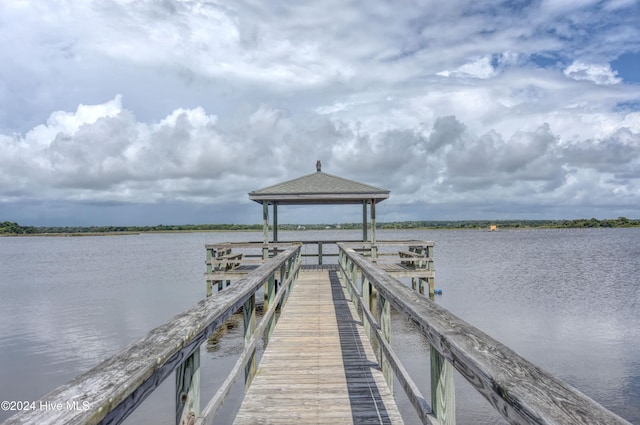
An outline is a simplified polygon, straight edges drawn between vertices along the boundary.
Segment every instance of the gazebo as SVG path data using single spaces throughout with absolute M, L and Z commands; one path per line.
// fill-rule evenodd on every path
M 371 243 L 375 244 L 375 206 L 389 197 L 390 191 L 343 178 L 326 173 L 321 170 L 321 163 L 317 160 L 316 167 L 316 172 L 274 185 L 253 191 L 249 193 L 249 199 L 263 205 L 263 220 L 264 242 L 269 243 L 268 229 L 269 225 L 269 205 L 273 205 L 273 242 L 278 242 L 278 205 L 363 204 L 363 241 L 367 242 L 367 205 L 370 205 L 371 229 Z

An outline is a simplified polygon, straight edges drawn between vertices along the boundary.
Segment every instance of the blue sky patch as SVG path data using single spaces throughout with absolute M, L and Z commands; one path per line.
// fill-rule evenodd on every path
M 640 99 L 637 100 L 617 103 L 615 107 L 615 111 L 618 112 L 633 112 L 640 111 Z
M 626 82 L 635 83 L 640 83 L 640 53 L 625 53 L 617 58 L 617 59 L 611 62 L 611 68 L 617 72 L 618 76 Z
M 536 65 L 541 68 L 553 68 L 557 65 L 560 60 L 557 56 L 553 55 L 537 54 L 533 54 L 530 58 L 532 62 Z

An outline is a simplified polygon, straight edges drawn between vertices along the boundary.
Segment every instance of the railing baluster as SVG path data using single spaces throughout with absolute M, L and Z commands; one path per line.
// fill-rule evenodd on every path
M 454 367 L 512 424 L 629 424 L 627 422 L 561 381 L 545 372 L 503 345 L 436 304 L 418 296 L 401 282 L 385 273 L 379 266 L 339 244 L 339 268 L 354 301 L 361 308 L 363 321 L 368 327 L 368 336 L 376 348 L 385 378 L 391 388 L 394 371 L 423 423 L 449 425 L 455 423 Z M 261 334 L 269 336 L 276 302 L 284 303 L 300 270 L 301 246 L 285 249 L 286 257 L 270 259 L 213 299 L 205 299 L 109 359 L 43 398 L 52 405 L 62 405 L 69 402 L 90 403 L 92 410 L 28 411 L 20 412 L 3 423 L 9 425 L 71 423 L 84 424 L 101 422 L 119 424 L 166 378 L 175 372 L 176 424 L 210 424 L 233 384 L 245 372 L 245 389 L 249 386 L 256 372 L 256 346 Z M 241 307 L 244 311 L 245 347 L 232 371 L 214 397 L 200 413 L 200 346 L 214 330 Z M 390 306 L 414 323 L 430 344 L 432 403 L 430 407 L 390 346 Z M 256 325 L 255 293 L 262 286 L 265 291 L 265 318 Z M 433 272 L 433 251 L 427 246 L 427 268 Z M 276 294 L 275 274 L 279 270 L 283 294 Z M 425 280 L 429 285 L 429 293 L 433 291 L 433 278 L 425 277 L 419 284 L 423 293 Z M 216 254 L 207 248 L 207 272 Z M 216 281 L 207 280 L 208 292 Z M 376 306 L 371 306 L 374 293 L 377 298 Z
M 370 282 L 376 290 L 379 302 L 391 305 L 398 312 L 415 324 L 431 346 L 432 407 L 430 407 L 398 360 L 397 356 L 386 341 L 386 327 L 384 318 L 378 319 L 366 311 L 364 322 L 369 322 L 372 329 L 377 326 L 375 339 L 380 345 L 390 365 L 423 423 L 448 425 L 455 424 L 455 403 L 454 368 L 511 424 L 537 424 L 558 425 L 566 423 L 592 425 L 629 423 L 565 383 L 537 367 L 510 349 L 432 301 L 416 295 L 415 291 L 386 272 L 378 265 L 361 255 L 345 244 L 339 243 L 339 248 L 344 259 L 344 273 L 352 276 L 351 282 L 355 282 L 354 265 L 366 279 L 362 292 L 362 307 L 367 308 Z M 427 276 L 417 282 L 419 292 L 424 292 L 425 281 L 429 284 L 431 293 L 433 283 Z M 433 272 L 433 251 L 427 247 L 427 267 Z M 384 371 L 384 358 L 381 362 Z
M 193 423 L 200 413 L 200 348 L 198 347 L 195 352 L 184 361 L 176 370 L 176 425 L 181 425 Z
M 456 421 L 455 416 L 455 398 L 454 371 L 453 367 L 432 345 L 430 348 L 431 380 L 431 390 L 432 408 L 436 417 L 442 425 L 455 425 Z
M 367 279 L 363 277 L 362 282 L 362 287 L 361 291 L 363 302 L 362 308 L 371 311 L 371 285 Z M 371 342 L 373 340 L 370 325 L 368 321 L 364 319 L 364 314 L 362 320 L 365 333 Z
M 90 409 L 37 410 L 21 411 L 6 420 L 2 425 L 12 425 L 73 423 L 80 425 L 101 423 L 120 424 L 168 377 L 174 375 L 176 404 L 175 419 L 177 423 L 190 423 L 193 419 L 199 424 L 209 424 L 234 382 L 239 379 L 246 363 L 249 378 L 255 371 L 255 353 L 256 341 L 266 330 L 267 321 L 261 321 L 258 328 L 255 321 L 255 292 L 285 264 L 289 265 L 286 279 L 282 284 L 290 288 L 300 269 L 300 246 L 290 246 L 277 257 L 266 261 L 255 270 L 238 280 L 228 289 L 202 300 L 191 308 L 151 331 L 145 336 L 71 381 L 44 396 L 40 402 L 63 406 L 74 403 Z M 200 347 L 213 332 L 243 306 L 246 314 L 246 334 L 249 348 L 241 354 L 241 364 L 233 368 L 238 370 L 225 381 L 223 389 L 200 412 L 199 387 Z M 267 318 L 276 311 L 274 303 L 280 301 L 284 293 L 272 301 Z
M 245 350 L 241 353 L 235 365 L 212 399 L 209 402 L 202 412 L 202 417 L 198 418 L 196 425 L 211 425 L 217 412 L 222 405 L 226 397 L 231 391 L 232 387 L 236 381 L 244 366 L 249 364 L 250 358 L 253 354 L 259 338 L 259 334 L 266 334 L 269 320 L 275 316 L 276 302 L 280 305 L 284 306 L 286 297 L 291 288 L 294 283 L 294 272 L 299 270 L 300 262 L 299 250 L 298 253 L 282 263 L 281 269 L 281 277 L 285 276 L 281 281 L 281 287 L 277 292 L 269 307 L 265 309 L 263 318 L 257 326 L 248 342 L 245 346 Z M 283 267 L 287 270 L 282 272 Z
M 378 292 L 377 297 L 376 321 L 379 323 L 382 336 L 387 343 L 391 343 L 391 336 L 390 303 Z M 390 390 L 393 392 L 393 371 L 390 366 L 389 361 L 386 355 L 384 355 L 382 348 L 382 344 L 380 344 L 379 355 L 380 362 L 383 374 Z
M 249 341 L 255 330 L 256 326 L 255 294 L 255 292 L 245 303 L 243 307 L 244 331 L 244 336 L 245 346 L 248 345 Z M 256 370 L 256 364 L 255 349 L 253 349 L 247 365 L 245 368 L 245 390 L 248 389 L 255 374 Z
M 276 292 L 275 287 L 275 276 L 271 276 L 265 284 L 264 291 L 264 304 L 263 311 L 266 312 L 269 307 L 273 304 L 275 297 Z M 264 339 L 265 347 L 270 339 L 274 329 L 275 321 L 275 314 L 269 319 L 264 335 Z
M 214 257 L 214 249 L 212 248 L 207 248 L 206 251 L 207 252 L 206 259 L 207 259 L 206 264 L 206 272 L 208 273 L 212 273 L 213 269 L 212 265 L 212 261 Z M 213 282 L 209 279 L 207 279 L 206 284 L 207 282 L 206 296 L 209 297 L 212 295 L 212 290 Z

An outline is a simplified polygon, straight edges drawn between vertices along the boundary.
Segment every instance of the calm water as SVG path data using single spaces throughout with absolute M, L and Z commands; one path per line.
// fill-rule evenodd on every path
M 435 301 L 633 423 L 640 424 L 640 229 L 600 229 L 596 230 L 443 231 L 379 231 L 378 239 L 416 238 L 436 241 L 436 286 L 444 291 Z M 204 297 L 204 244 L 234 240 L 261 240 L 261 233 L 195 233 L 71 238 L 0 238 L 0 400 L 36 400 L 119 350 Z M 211 396 L 230 368 L 242 345 L 238 327 L 232 330 L 213 350 L 202 349 L 202 399 Z M 393 344 L 416 377 L 425 376 L 419 383 L 428 395 L 428 347 L 400 316 L 393 318 Z M 500 420 L 489 405 L 458 375 L 456 381 L 458 423 L 495 423 Z M 173 424 L 173 379 L 168 379 L 127 422 L 131 423 Z M 281 240 L 311 239 L 358 239 L 361 231 L 281 232 Z M 229 421 L 243 394 L 237 387 L 222 413 L 223 421 Z M 12 412 L 0 412 L 0 421 L 9 417 Z M 401 409 L 409 411 L 400 396 Z M 408 414 L 407 423 L 415 421 Z

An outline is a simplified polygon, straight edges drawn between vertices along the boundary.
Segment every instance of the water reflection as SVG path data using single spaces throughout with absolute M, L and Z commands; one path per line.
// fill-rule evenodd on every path
M 551 230 L 486 232 L 468 231 L 379 231 L 378 239 L 423 239 L 435 241 L 436 286 L 445 292 L 434 301 L 632 422 L 640 424 L 640 261 L 640 231 L 636 229 L 612 229 L 604 230 Z M 259 232 L 138 235 L 134 236 L 65 238 L 0 238 L 0 386 L 0 400 L 36 400 L 199 301 L 205 294 L 204 270 L 205 244 L 230 241 L 262 240 Z M 244 343 L 241 317 L 216 344 L 202 348 L 203 396 L 211 396 L 231 368 Z M 428 347 L 404 319 L 394 316 L 392 343 L 421 387 L 428 395 Z M 458 376 L 456 380 L 459 422 L 492 424 L 499 420 L 488 403 Z M 163 385 L 128 423 L 172 423 L 172 382 Z M 280 232 L 281 240 L 359 239 L 361 231 Z M 232 417 L 233 406 L 242 398 L 241 390 L 234 390 L 223 414 Z M 8 417 L 8 412 L 0 412 L 0 422 Z

